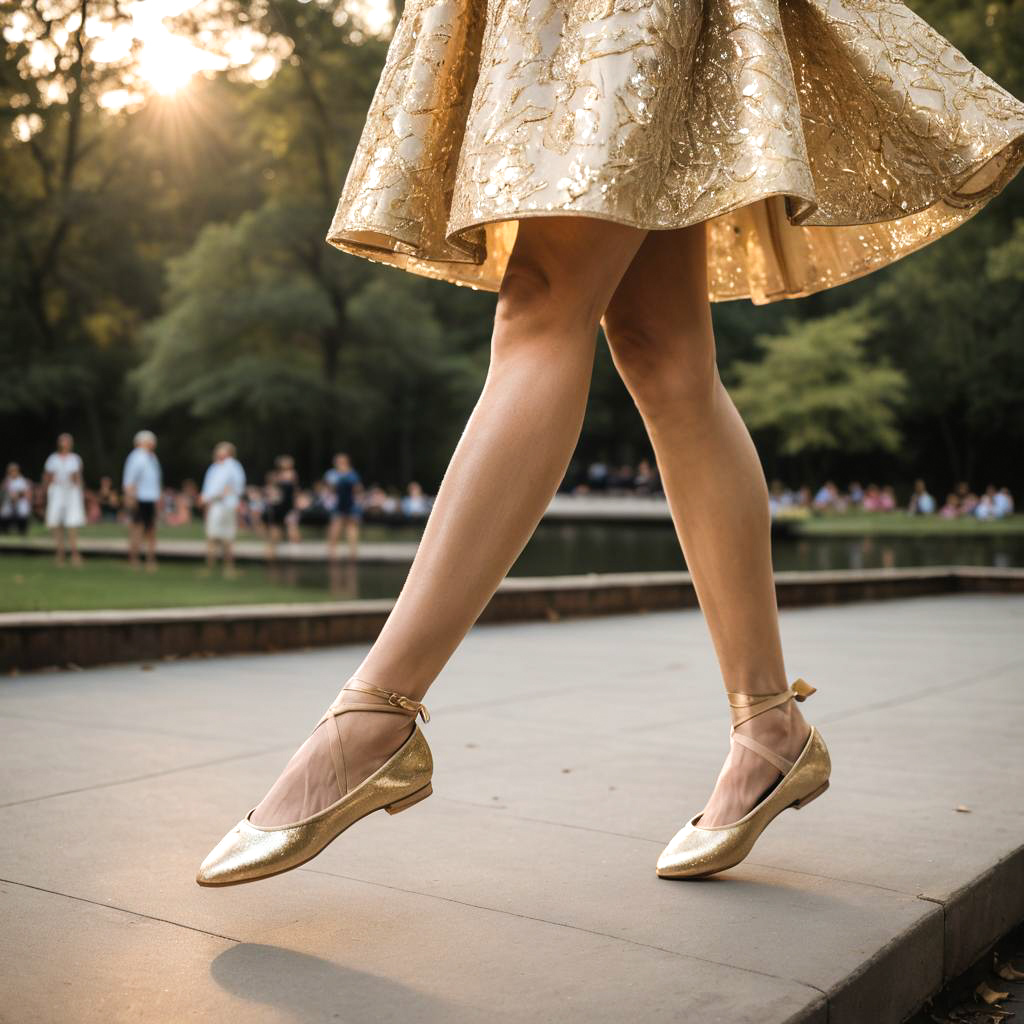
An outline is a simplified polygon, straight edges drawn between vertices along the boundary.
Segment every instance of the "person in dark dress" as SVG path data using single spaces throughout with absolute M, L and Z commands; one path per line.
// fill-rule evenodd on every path
M 281 542 L 287 530 L 288 539 L 294 542 L 299 539 L 296 520 L 296 495 L 299 483 L 292 455 L 280 455 L 275 461 L 275 468 L 268 476 L 268 489 L 267 504 L 265 513 L 268 530 L 268 558 L 272 560 L 276 558 L 276 545 Z

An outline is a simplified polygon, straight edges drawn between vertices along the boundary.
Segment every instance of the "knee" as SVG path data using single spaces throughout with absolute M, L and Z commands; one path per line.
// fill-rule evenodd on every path
M 510 261 L 499 289 L 495 318 L 493 354 L 499 356 L 530 343 L 549 339 L 552 334 L 559 335 L 563 345 L 575 337 L 595 339 L 601 315 L 597 297 L 584 280 L 573 275 L 570 269 L 555 267 L 540 259 L 519 259 Z
M 646 420 L 702 414 L 713 400 L 721 383 L 718 371 L 714 341 L 709 325 L 673 323 L 651 311 L 627 313 L 610 309 L 602 322 L 615 365 L 635 404 Z

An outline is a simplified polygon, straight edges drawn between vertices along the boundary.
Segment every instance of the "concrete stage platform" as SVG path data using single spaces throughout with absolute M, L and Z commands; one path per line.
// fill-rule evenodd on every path
M 707 797 L 727 748 L 728 711 L 704 622 L 696 608 L 566 621 L 477 625 L 448 665 L 427 700 L 434 719 L 424 728 L 436 756 L 435 796 L 398 817 L 375 813 L 304 868 L 260 883 L 211 892 L 194 885 L 194 870 L 207 851 L 257 801 L 363 655 L 366 644 L 304 652 L 31 674 L 0 681 L 0 1019 L 12 1022 L 373 1022 L 617 1022 L 881 1024 L 900 1021 L 1024 916 L 1024 595 L 978 593 L 782 609 L 787 669 L 820 689 L 802 708 L 828 741 L 834 762 L 831 790 L 801 813 L 783 812 L 739 867 L 706 882 L 671 882 L 653 874 L 659 849 Z

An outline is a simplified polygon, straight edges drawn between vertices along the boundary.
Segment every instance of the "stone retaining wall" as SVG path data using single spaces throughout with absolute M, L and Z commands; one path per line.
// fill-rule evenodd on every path
M 155 660 L 372 642 L 376 638 L 394 602 L 390 599 L 323 603 L 257 605 L 134 611 L 18 613 L 0 615 L 0 670 L 8 672 L 58 667 L 83 667 L 116 662 Z M 505 579 L 478 621 L 483 622 L 522 621 L 699 607 L 689 574 L 683 571 Z M 1024 593 L 1024 568 L 947 567 L 776 573 L 776 590 L 779 607 L 908 597 L 970 591 Z

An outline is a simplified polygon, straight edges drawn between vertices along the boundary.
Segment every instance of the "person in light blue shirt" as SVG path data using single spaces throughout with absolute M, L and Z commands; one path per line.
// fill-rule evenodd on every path
M 924 479 L 917 478 L 914 484 L 914 489 L 907 507 L 908 514 L 929 515 L 936 513 L 936 503 L 934 497 L 928 492 Z
M 133 451 L 127 457 L 124 468 L 122 484 L 126 502 L 132 513 L 130 541 L 130 561 L 133 567 L 139 566 L 139 554 L 144 539 L 146 543 L 146 566 L 148 571 L 156 571 L 156 510 L 162 491 L 162 470 L 155 452 L 157 441 L 155 434 L 147 429 L 135 434 Z

